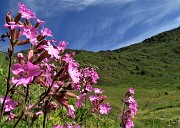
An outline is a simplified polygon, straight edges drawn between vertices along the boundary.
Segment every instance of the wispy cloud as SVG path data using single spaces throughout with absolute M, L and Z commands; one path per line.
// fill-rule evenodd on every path
M 180 0 L 173 0 L 173 2 L 169 0 L 156 1 L 154 0 L 51 0 L 53 1 L 45 0 L 20 0 L 20 2 L 26 4 L 28 8 L 34 11 L 40 19 L 47 21 L 47 27 L 52 28 L 55 38 L 69 41 L 70 43 L 69 47 L 76 49 L 83 49 L 96 51 L 101 50 L 114 49 L 134 43 L 137 43 L 147 38 L 159 33 L 176 27 L 180 25 L 180 16 L 179 12 Z M 9 2 L 10 9 L 18 11 L 17 4 L 17 0 Z

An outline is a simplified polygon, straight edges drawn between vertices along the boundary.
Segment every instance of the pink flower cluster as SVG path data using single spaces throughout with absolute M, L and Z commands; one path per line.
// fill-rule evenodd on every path
M 106 114 L 110 114 L 109 113 L 111 109 L 110 105 L 106 102 L 104 104 L 103 102 L 106 98 L 106 96 L 104 95 L 100 95 L 105 91 L 98 88 L 94 88 L 94 92 L 95 94 L 90 96 L 89 98 L 93 106 L 92 110 L 90 110 L 94 113 Z
M 5 101 L 4 107 L 4 111 L 8 113 L 9 113 L 8 119 L 7 120 L 8 122 L 15 118 L 16 115 L 12 113 L 12 112 L 18 104 L 18 102 L 17 101 L 13 101 L 10 97 L 11 96 L 7 96 L 5 100 L 4 98 L 5 97 L 1 97 L 0 99 L 0 103 L 4 103 L 3 102 L 4 99 Z
M 44 22 L 38 19 L 37 19 L 36 15 L 23 4 L 18 3 L 19 9 L 19 14 L 14 18 L 11 17 L 11 11 L 6 16 L 6 22 L 4 27 L 9 29 L 8 36 L 10 44 L 10 47 L 8 51 L 10 56 L 14 52 L 14 48 L 19 45 L 30 44 L 30 48 L 25 57 L 22 53 L 17 53 L 17 61 L 10 69 L 11 73 L 13 73 L 12 79 L 10 80 L 8 89 L 6 94 L 11 93 L 11 97 L 19 94 L 20 99 L 25 101 L 20 101 L 17 107 L 17 104 L 17 102 L 13 101 L 8 95 L 5 99 L 0 97 L 0 102 L 4 104 L 3 106 L 5 112 L 9 112 L 9 116 L 8 121 L 15 119 L 16 115 L 11 113 L 16 107 L 22 108 L 20 107 L 22 106 L 26 108 L 22 113 L 19 120 L 16 121 L 18 122 L 21 118 L 26 120 L 24 113 L 32 113 L 26 116 L 30 116 L 33 121 L 34 122 L 39 116 L 43 114 L 45 115 L 58 108 L 58 103 L 67 109 L 67 115 L 72 119 L 76 118 L 74 106 L 68 103 L 69 98 L 76 98 L 76 108 L 81 108 L 86 100 L 86 98 L 89 92 L 94 91 L 95 94 L 90 96 L 90 100 L 93 106 L 92 111 L 97 113 L 104 114 L 108 114 L 110 110 L 110 105 L 106 102 L 102 102 L 106 99 L 106 95 L 101 95 L 104 91 L 98 88 L 93 88 L 93 84 L 96 84 L 99 77 L 97 73 L 95 68 L 88 68 L 80 69 L 80 65 L 72 58 L 75 54 L 74 52 L 70 53 L 65 53 L 65 49 L 68 43 L 69 42 L 63 41 L 58 42 L 60 43 L 56 43 L 55 39 L 49 39 L 51 37 L 53 37 L 51 29 L 41 26 Z M 34 84 L 38 89 L 40 85 L 45 91 L 37 98 L 37 102 L 33 103 L 31 102 L 27 103 L 29 96 L 29 86 Z M 80 126 L 76 123 L 71 124 L 65 124 L 64 126 L 56 125 L 55 128 L 69 128 L 73 127 L 80 128 Z M 79 91 L 79 96 L 76 95 L 75 91 Z M 35 20 L 35 24 L 30 23 L 33 20 Z M 22 92 L 22 88 L 19 86 L 23 86 L 24 90 Z M 19 91 L 17 93 L 12 91 Z M 25 36 L 22 39 L 21 36 Z M 49 38 L 47 39 L 45 38 L 49 36 Z M 39 29 L 37 28 L 42 27 Z
M 18 105 L 18 102 L 17 101 L 13 101 L 10 97 L 11 96 L 7 96 L 5 100 L 5 103 L 4 108 L 5 112 L 9 112 L 15 109 L 16 105 Z M 0 103 L 3 103 L 4 97 L 1 97 L 0 99 Z
M 123 101 L 125 106 L 124 109 L 121 114 L 121 118 L 120 116 L 122 123 L 121 121 L 121 126 L 126 128 L 130 128 L 134 126 L 134 125 L 131 119 L 135 117 L 133 116 L 136 115 L 138 109 L 137 108 L 138 105 L 137 104 L 133 96 L 131 95 L 134 94 L 134 90 L 131 86 L 131 88 L 129 88 L 129 90 L 125 95 L 125 97 Z

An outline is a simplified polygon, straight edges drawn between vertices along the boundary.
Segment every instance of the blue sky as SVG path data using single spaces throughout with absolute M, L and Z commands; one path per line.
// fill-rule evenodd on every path
M 54 37 L 57 41 L 64 40 L 69 42 L 68 48 L 86 50 L 93 51 L 108 50 L 112 50 L 120 48 L 135 43 L 139 43 L 145 39 L 164 31 L 166 31 L 180 26 L 180 0 L 18 0 L 20 1 L 12 0 L 0 0 L 0 26 L 4 25 L 4 19 L 5 15 L 9 10 L 13 10 L 13 15 L 17 15 L 18 8 L 17 3 L 20 2 L 27 5 L 26 6 L 34 12 L 35 12 L 38 18 L 46 22 L 43 26 L 50 28 L 52 30 Z M 0 41 L 0 47 L 6 48 L 6 44 Z M 2 35 L 5 31 L 1 26 L 0 33 Z

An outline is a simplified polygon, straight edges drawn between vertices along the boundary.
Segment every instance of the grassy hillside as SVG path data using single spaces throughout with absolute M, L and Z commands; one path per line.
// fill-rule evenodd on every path
M 126 47 L 112 51 L 102 51 L 94 53 L 94 52 L 81 51 L 77 51 L 76 57 L 78 61 L 85 66 L 92 66 L 99 68 L 98 72 L 101 74 L 100 84 L 104 86 L 121 86 L 128 83 L 134 85 L 139 85 L 148 87 L 157 86 L 162 86 L 162 84 L 173 85 L 178 84 L 180 76 L 179 70 L 180 72 L 180 28 L 178 28 L 167 32 L 165 32 L 151 38 L 147 39 L 141 43 L 132 45 L 128 47 Z
M 143 42 L 126 47 L 111 51 L 90 52 L 86 51 L 77 51 L 76 58 L 78 62 L 84 66 L 89 66 L 98 67 L 98 72 L 100 75 L 100 79 L 98 85 L 105 89 L 110 103 L 116 109 L 113 113 L 114 120 L 116 119 L 115 115 L 121 106 L 120 99 L 125 91 L 132 85 L 136 90 L 136 97 L 139 104 L 139 112 L 135 119 L 136 127 L 151 127 L 156 126 L 157 128 L 172 127 L 180 127 L 180 94 L 179 96 L 180 90 L 180 28 L 178 28 L 173 30 L 159 34 L 143 41 Z

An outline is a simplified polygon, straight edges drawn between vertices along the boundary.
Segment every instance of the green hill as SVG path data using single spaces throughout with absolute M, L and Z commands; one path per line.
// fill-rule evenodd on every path
M 143 41 L 143 42 L 126 47 L 111 51 L 90 52 L 86 51 L 77 51 L 76 57 L 78 62 L 85 66 L 92 66 L 100 68 L 98 71 L 100 75 L 100 85 L 107 86 L 114 86 L 127 85 L 127 83 L 131 85 L 139 85 L 149 87 L 157 86 L 161 87 L 163 85 L 177 85 L 180 81 L 179 82 L 180 76 L 180 28 L 178 28 L 173 30 L 159 34 Z
M 118 122 L 117 112 L 119 112 L 122 105 L 120 100 L 126 90 L 131 86 L 135 87 L 136 92 L 135 96 L 139 105 L 139 110 L 137 115 L 134 120 L 135 122 L 135 127 L 140 128 L 163 128 L 167 127 L 172 128 L 178 128 L 180 120 L 180 115 L 179 117 L 180 109 L 180 94 L 179 96 L 180 88 L 180 27 L 170 31 L 164 32 L 143 41 L 143 42 L 126 47 L 110 51 L 91 52 L 87 51 L 76 51 L 76 60 L 83 66 L 87 66 L 98 67 L 98 71 L 100 78 L 98 85 L 105 90 L 109 101 L 113 108 L 111 116 L 114 122 Z M 113 127 L 118 127 L 118 124 L 115 126 Z

